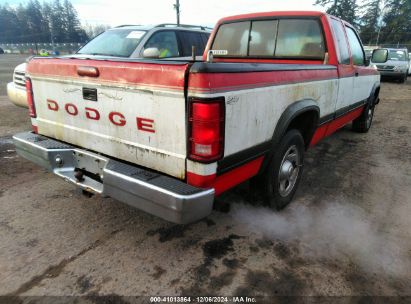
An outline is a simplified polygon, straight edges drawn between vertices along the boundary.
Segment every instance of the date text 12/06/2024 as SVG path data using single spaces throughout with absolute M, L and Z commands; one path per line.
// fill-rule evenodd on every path
M 252 297 L 233 296 L 235 297 L 150 297 L 150 303 L 163 303 L 161 302 L 168 303 L 255 303 L 257 302 L 256 298 Z

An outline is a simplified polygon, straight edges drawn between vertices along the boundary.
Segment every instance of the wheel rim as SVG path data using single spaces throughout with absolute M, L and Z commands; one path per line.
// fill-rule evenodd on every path
M 282 197 L 288 196 L 292 191 L 296 183 L 299 173 L 301 164 L 300 163 L 300 159 L 299 152 L 296 146 L 294 145 L 289 147 L 285 154 L 283 158 L 280 166 L 278 179 L 279 183 L 278 187 L 279 193 Z
M 368 129 L 371 125 L 373 117 L 374 108 L 372 107 L 371 106 L 368 110 L 367 114 L 366 125 Z

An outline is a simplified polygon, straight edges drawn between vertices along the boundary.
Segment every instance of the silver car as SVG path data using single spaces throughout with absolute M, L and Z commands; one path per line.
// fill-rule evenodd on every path
M 129 25 L 121 26 L 107 30 L 90 41 L 85 45 L 75 54 L 63 56 L 61 57 L 113 57 L 134 58 L 167 59 L 173 60 L 181 57 L 186 59 L 194 56 L 201 61 L 201 59 L 206 45 L 212 29 L 203 26 L 189 25 L 160 24 L 151 26 L 139 26 Z M 25 72 L 26 64 L 25 63 L 16 67 L 13 78 L 13 82 L 10 82 L 7 87 L 8 95 L 11 102 L 18 106 L 27 107 L 25 83 Z
M 25 85 L 25 77 L 26 63 L 22 63 L 15 68 L 13 75 L 13 81 L 9 83 L 8 82 L 7 89 L 8 96 L 11 102 L 18 106 L 25 107 L 27 107 L 27 97 Z
M 393 78 L 398 79 L 402 84 L 406 80 L 409 73 L 409 57 L 408 50 L 404 49 L 386 48 L 388 54 L 387 61 L 383 62 L 376 62 L 371 59 L 371 64 L 380 72 L 381 76 Z
M 160 24 L 153 26 L 122 26 L 110 29 L 96 37 L 89 42 L 78 51 L 76 55 L 69 55 L 72 57 L 88 55 L 106 57 L 104 56 L 130 58 L 141 58 L 162 59 L 183 57 L 202 56 L 210 34 L 210 29 L 206 27 L 191 25 Z

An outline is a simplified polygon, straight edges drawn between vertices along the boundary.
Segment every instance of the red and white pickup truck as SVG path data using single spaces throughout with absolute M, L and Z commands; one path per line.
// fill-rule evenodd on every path
M 358 35 L 351 25 L 335 17 L 319 12 L 268 12 L 224 18 L 218 22 L 210 38 L 202 61 L 124 59 L 89 55 L 55 58 L 34 58 L 28 63 L 26 84 L 33 132 L 17 134 L 13 137 L 19 154 L 86 190 L 113 197 L 147 212 L 176 223 L 188 223 L 204 217 L 211 212 L 215 196 L 253 177 L 260 183 L 270 206 L 275 209 L 281 209 L 292 200 L 301 176 L 305 149 L 352 121 L 354 131 L 365 132 L 370 128 L 375 105 L 379 102 L 380 76 L 376 70 L 369 67 Z

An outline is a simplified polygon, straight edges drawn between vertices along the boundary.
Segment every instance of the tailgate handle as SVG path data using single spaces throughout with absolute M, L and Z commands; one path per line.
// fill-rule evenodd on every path
M 83 88 L 82 91 L 83 95 L 83 99 L 87 100 L 96 101 L 97 101 L 97 89 L 93 88 Z
M 77 74 L 80 76 L 97 77 L 99 76 L 99 72 L 98 68 L 90 66 L 78 66 L 77 69 Z

